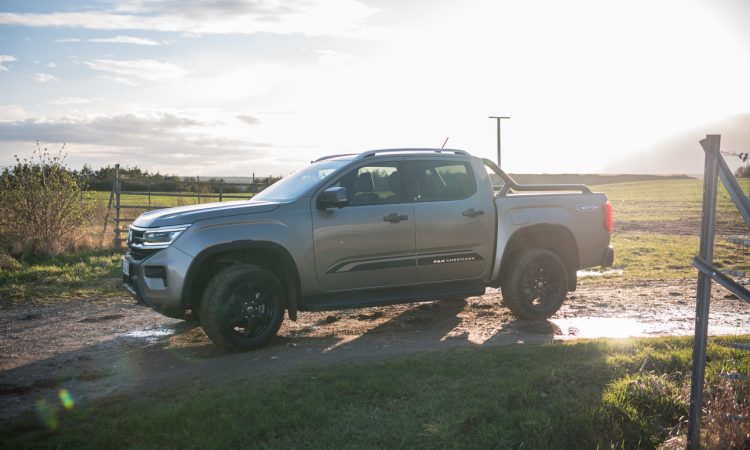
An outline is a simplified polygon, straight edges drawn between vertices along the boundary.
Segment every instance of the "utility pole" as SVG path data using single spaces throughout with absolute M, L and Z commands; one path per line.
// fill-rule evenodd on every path
M 502 168 L 501 163 L 501 119 L 510 119 L 510 116 L 488 116 L 492 119 L 496 119 L 497 123 L 497 163 L 498 167 Z

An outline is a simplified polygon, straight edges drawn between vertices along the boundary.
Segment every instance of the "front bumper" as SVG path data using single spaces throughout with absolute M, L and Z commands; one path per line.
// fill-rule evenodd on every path
M 129 252 L 122 257 L 122 273 L 125 290 L 140 303 L 158 310 L 171 311 L 185 309 L 185 305 L 182 304 L 182 290 L 189 263 L 193 259 L 188 255 L 174 247 L 170 247 L 139 258 Z

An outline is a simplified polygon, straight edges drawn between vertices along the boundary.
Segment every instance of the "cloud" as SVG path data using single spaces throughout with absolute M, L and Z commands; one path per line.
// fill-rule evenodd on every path
M 51 68 L 55 68 L 57 67 L 55 63 L 54 62 L 50 62 L 46 64 L 46 67 Z
M 90 154 L 77 156 L 83 161 L 98 162 L 105 155 L 111 160 L 144 167 L 156 164 L 178 167 L 188 164 L 219 165 L 231 159 L 239 160 L 262 156 L 272 145 L 268 144 L 227 138 L 207 131 L 209 124 L 192 118 L 169 113 L 154 113 L 150 114 L 125 114 L 90 118 L 64 117 L 53 119 L 31 119 L 11 121 L 0 121 L 0 142 L 32 142 L 36 141 L 82 145 L 91 150 Z
M 106 43 L 129 44 L 151 46 L 155 46 L 162 45 L 158 42 L 150 39 L 128 36 L 119 35 L 112 38 L 99 38 L 89 39 L 88 42 L 95 43 Z
M 318 62 L 323 65 L 327 65 L 331 66 L 351 63 L 355 58 L 351 55 L 331 50 L 327 50 L 323 49 L 317 51 L 318 55 Z
M 77 105 L 81 105 L 91 103 L 93 99 L 80 97 L 60 97 L 52 100 L 48 103 L 52 105 L 64 106 Z
M 4 71 L 8 71 L 9 69 L 3 65 L 3 63 L 16 61 L 16 59 L 14 56 L 6 55 L 0 55 L 0 72 Z
M 55 42 L 62 43 L 75 43 L 80 42 L 80 39 L 78 38 L 61 38 L 63 39 L 59 39 L 55 40 Z
M 264 33 L 285 34 L 300 33 L 313 36 L 328 35 L 351 35 L 365 30 L 364 20 L 378 10 L 357 0 L 328 0 L 288 1 L 262 0 L 250 2 L 237 0 L 227 0 L 219 2 L 211 2 L 204 0 L 154 0 L 150 1 L 135 1 L 113 2 L 110 8 L 94 8 L 76 12 L 26 13 L 0 13 L 0 24 L 37 27 L 76 28 L 103 30 L 140 30 L 200 34 L 247 34 Z
M 25 109 L 18 105 L 9 104 L 11 105 L 0 105 L 0 122 L 5 121 L 15 121 L 24 119 L 30 116 Z
M 59 81 L 60 80 L 56 77 L 50 74 L 44 73 L 34 73 L 32 77 L 36 81 L 42 83 L 46 83 L 55 81 Z
M 137 80 L 158 82 L 181 79 L 188 72 L 174 64 L 150 59 L 134 60 L 121 60 L 99 59 L 84 62 L 90 69 L 105 72 L 116 76 L 106 78 L 134 86 L 138 85 Z
M 238 119 L 243 122 L 249 125 L 256 125 L 260 124 L 260 120 L 257 118 L 252 116 L 246 115 L 238 115 L 237 118 Z

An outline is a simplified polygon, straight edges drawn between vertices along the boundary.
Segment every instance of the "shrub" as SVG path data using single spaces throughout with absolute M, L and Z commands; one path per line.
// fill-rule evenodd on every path
M 41 149 L 37 141 L 37 147 L 30 160 L 16 157 L 16 165 L 4 168 L 0 176 L 0 236 L 12 254 L 20 255 L 22 260 L 27 256 L 50 256 L 58 254 L 73 247 L 82 236 L 84 226 L 89 222 L 92 206 L 82 200 L 83 183 L 65 166 L 63 153 L 64 145 L 57 155 L 51 155 L 47 148 Z

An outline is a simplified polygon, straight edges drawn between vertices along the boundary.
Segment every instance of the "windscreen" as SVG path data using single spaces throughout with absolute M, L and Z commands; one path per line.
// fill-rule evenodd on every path
M 280 180 L 264 190 L 252 199 L 257 200 L 279 202 L 286 202 L 294 200 L 299 197 L 311 188 L 317 185 L 327 177 L 349 162 L 345 160 L 331 160 L 315 163 Z

